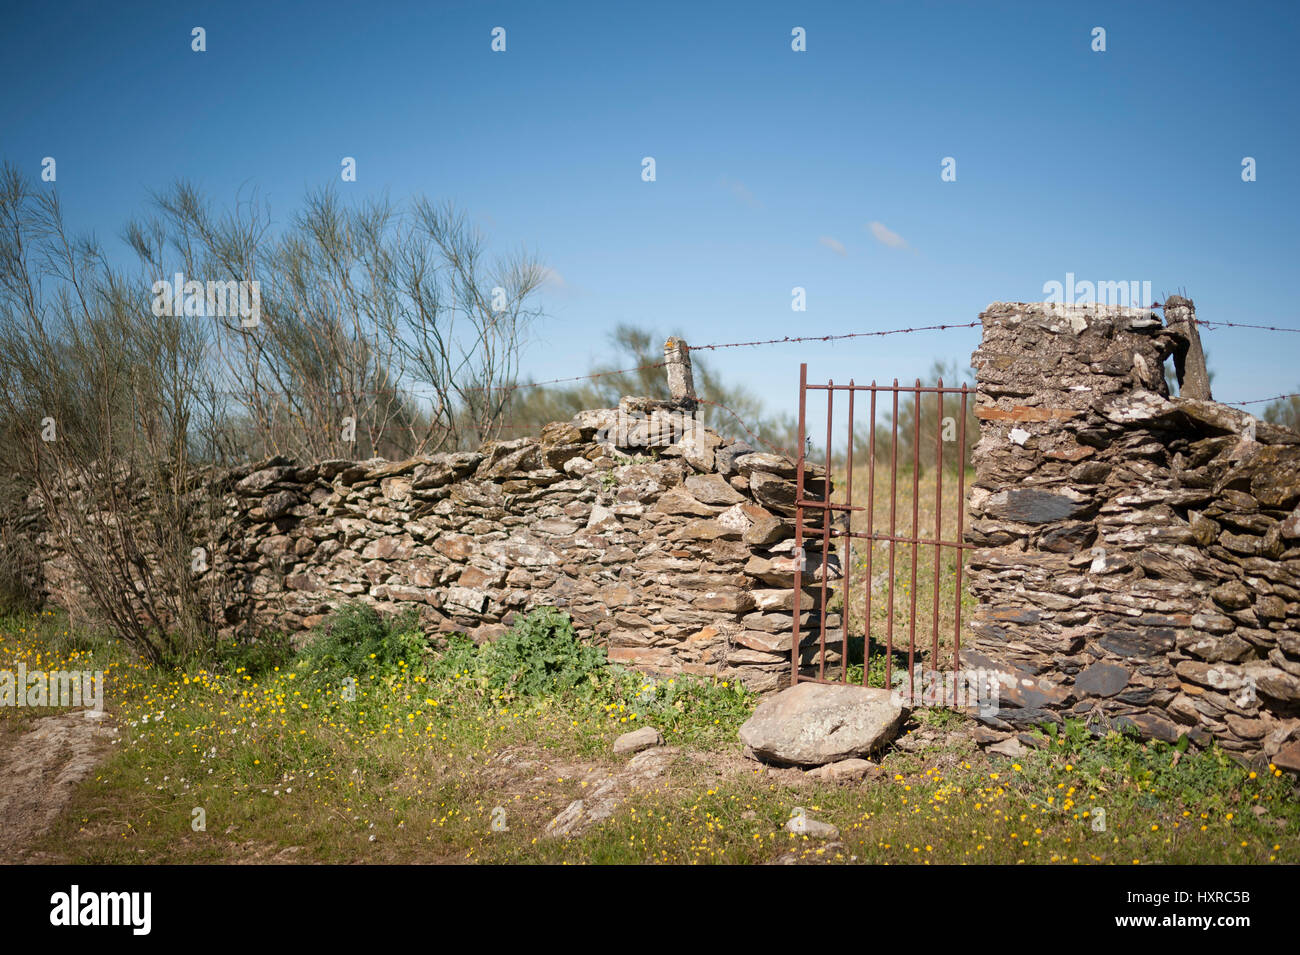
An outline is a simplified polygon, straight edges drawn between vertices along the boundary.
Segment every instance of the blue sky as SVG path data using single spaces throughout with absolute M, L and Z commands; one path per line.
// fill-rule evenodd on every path
M 348 196 L 425 194 L 458 202 L 505 248 L 526 244 L 555 271 L 545 293 L 550 319 L 537 329 L 524 370 L 539 379 L 579 373 L 609 354 L 604 335 L 621 321 L 682 333 L 693 344 L 973 321 L 991 300 L 1040 300 L 1049 280 L 1150 281 L 1156 297 L 1185 288 L 1201 318 L 1300 327 L 1291 287 L 1297 259 L 1297 46 L 1300 5 L 1289 3 L 1026 2 L 694 3 L 617 4 L 603 3 L 31 3 L 8 13 L 0 44 L 0 156 L 38 175 L 43 156 L 58 159 L 58 187 L 72 223 L 111 242 L 154 190 L 185 176 L 222 204 L 254 187 L 282 221 L 309 190 L 334 182 Z M 926 373 L 935 357 L 967 365 L 979 333 L 972 328 L 852 342 L 722 350 L 713 365 L 784 412 L 795 408 L 800 360 L 814 379 L 908 379 Z M 1300 336 L 1226 328 L 1205 332 L 1217 399 L 1236 401 L 1300 390 Z M 338 183 L 341 157 L 357 158 L 357 183 Z M 193 26 L 207 29 L 207 52 L 189 49 Z M 791 312 L 792 287 L 807 289 L 807 312 Z M 956 158 L 957 181 L 940 181 L 942 158 Z M 494 26 L 506 28 L 506 53 L 489 49 Z M 1255 157 L 1258 181 L 1242 182 L 1241 160 Z M 791 51 L 794 26 L 806 28 L 807 52 Z M 656 182 L 641 180 L 643 156 L 656 158 Z M 1090 49 L 1095 26 L 1106 29 L 1106 52 Z

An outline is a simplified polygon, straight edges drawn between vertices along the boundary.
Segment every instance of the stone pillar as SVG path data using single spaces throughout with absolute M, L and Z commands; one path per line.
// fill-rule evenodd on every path
M 1167 328 L 1150 310 L 1079 305 L 1063 312 L 1038 304 L 995 303 L 982 314 L 983 341 L 974 355 L 980 439 L 973 456 L 976 474 L 969 500 L 970 592 L 980 600 L 962 645 L 962 667 L 995 673 L 1001 694 L 991 712 L 979 711 L 984 736 L 994 738 L 1070 717 L 1098 730 L 1129 728 L 1165 741 L 1217 742 L 1241 759 L 1300 771 L 1300 546 L 1300 436 L 1262 422 L 1254 424 L 1255 441 L 1240 441 L 1253 425 L 1245 413 L 1201 398 L 1166 396 L 1162 361 L 1179 348 L 1187 348 L 1184 392 L 1192 390 L 1193 303 L 1170 298 Z
M 1159 582 L 1164 591 L 1137 597 L 1124 580 L 1135 573 L 1130 548 L 1143 545 L 1149 525 L 1118 522 L 1102 511 L 1115 495 L 1140 489 L 1125 468 L 1145 466 L 1141 457 L 1126 461 L 1128 443 L 1138 444 L 1132 419 L 1146 414 L 1148 403 L 1163 404 L 1163 361 L 1169 350 L 1160 318 L 1147 310 L 1103 306 L 1070 308 L 1068 315 L 1043 304 L 995 303 L 982 314 L 983 340 L 971 359 L 977 377 L 980 439 L 972 457 L 977 475 L 969 498 L 970 590 L 980 600 L 961 652 L 963 668 L 996 672 L 1001 686 L 998 713 L 981 719 L 993 729 L 1009 733 L 1069 717 L 1115 720 L 1122 716 L 1142 725 L 1148 698 L 1171 699 L 1173 671 L 1164 658 L 1177 623 L 1162 601 L 1183 602 L 1191 596 L 1170 582 Z M 1163 516 L 1153 511 L 1148 517 L 1159 525 Z
M 677 338 L 668 338 L 664 347 L 669 390 L 672 401 L 682 407 L 694 408 L 697 402 L 689 353 L 689 346 L 684 340 Z
M 1173 353 L 1180 397 L 1202 400 L 1212 400 L 1208 371 L 1195 314 L 1194 303 L 1189 299 L 1175 295 L 1167 299 L 1164 310 L 1166 325 L 1183 340 L 1178 342 Z

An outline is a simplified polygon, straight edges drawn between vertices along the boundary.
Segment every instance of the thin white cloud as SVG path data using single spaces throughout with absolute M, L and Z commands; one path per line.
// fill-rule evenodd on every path
M 568 290 L 570 286 L 561 273 L 554 269 L 548 266 L 542 266 L 542 284 L 560 291 Z
M 762 204 L 757 200 L 749 189 L 742 183 L 728 178 L 724 176 L 721 181 L 722 185 L 738 199 L 746 205 L 752 208 L 762 208 Z
M 843 243 L 829 236 L 821 236 L 818 240 L 820 244 L 840 256 L 846 256 L 846 249 Z
M 583 287 L 574 283 L 556 269 L 549 266 L 542 266 L 539 290 L 549 301 L 555 302 L 572 299 L 587 294 L 587 290 Z
M 908 243 L 904 238 L 886 227 L 882 222 L 872 221 L 867 226 L 876 240 L 891 248 L 908 248 Z

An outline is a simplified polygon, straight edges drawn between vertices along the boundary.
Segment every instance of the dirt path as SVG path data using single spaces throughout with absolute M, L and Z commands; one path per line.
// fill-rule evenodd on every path
M 27 732 L 0 740 L 0 863 L 24 862 L 37 838 L 51 827 L 70 799 L 77 784 L 87 777 L 103 756 L 116 731 L 101 719 L 88 719 L 81 710 L 37 719 Z

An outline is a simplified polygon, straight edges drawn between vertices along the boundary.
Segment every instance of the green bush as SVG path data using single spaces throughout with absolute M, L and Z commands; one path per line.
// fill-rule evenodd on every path
M 299 653 L 294 665 L 309 680 L 317 682 L 337 682 L 345 678 L 359 679 L 398 676 L 424 671 L 428 648 L 414 611 L 386 617 L 367 604 L 352 603 L 339 608 L 317 628 L 316 635 Z
M 605 650 L 579 638 L 568 615 L 553 607 L 539 607 L 515 622 L 511 630 L 493 642 L 477 647 L 466 637 L 455 635 L 438 662 L 434 676 L 449 680 L 457 674 L 466 675 L 478 686 L 498 698 L 563 694 L 571 691 L 595 689 L 608 664 Z

